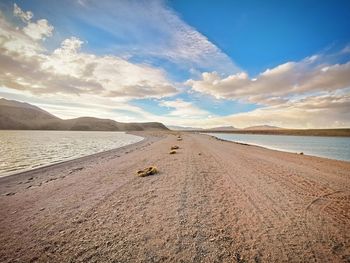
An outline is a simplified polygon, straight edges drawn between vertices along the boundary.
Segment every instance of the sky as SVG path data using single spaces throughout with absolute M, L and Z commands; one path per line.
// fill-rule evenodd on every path
M 5 0 L 0 2 L 0 97 L 27 102 L 38 106 L 63 119 L 87 116 L 112 119 L 124 122 L 158 121 L 168 125 L 207 128 L 221 126 L 232 126 L 240 128 L 257 125 L 270 125 L 288 128 L 335 128 L 350 127 L 350 34 L 350 1 L 300 1 L 255 1 L 121 0 L 70 0 L 54 1 L 34 0 L 12 1 Z

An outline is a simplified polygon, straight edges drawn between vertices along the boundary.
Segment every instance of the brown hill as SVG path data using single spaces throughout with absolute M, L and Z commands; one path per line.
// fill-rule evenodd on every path
M 138 123 L 123 123 L 108 119 L 102 119 L 90 117 L 83 117 L 65 120 L 59 118 L 33 105 L 26 103 L 10 100 L 0 99 L 0 129 L 29 130 L 71 130 L 94 131 L 131 131 L 154 130 L 169 130 L 161 123 L 156 122 Z

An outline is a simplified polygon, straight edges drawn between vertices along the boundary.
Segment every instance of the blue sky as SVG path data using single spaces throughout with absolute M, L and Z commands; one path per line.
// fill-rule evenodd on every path
M 63 118 L 68 118 L 86 115 L 110 118 L 121 121 L 161 121 L 168 125 L 207 127 L 230 125 L 239 127 L 267 124 L 293 128 L 349 127 L 350 121 L 345 112 L 349 105 L 350 71 L 350 36 L 349 1 L 166 1 L 158 0 L 142 1 L 130 0 L 109 1 L 81 0 L 46 1 L 40 0 L 6 1 L 1 2 L 1 33 L 7 42 L 2 45 L 11 64 L 26 64 L 38 67 L 25 70 L 10 69 L 3 59 L 2 67 L 8 70 L 0 83 L 0 96 L 34 103 Z M 18 42 L 33 50 L 25 51 L 18 48 Z
M 350 22 L 349 15 L 350 1 L 318 1 L 314 0 L 276 1 L 271 0 L 267 1 L 195 1 L 177 0 L 169 2 L 171 7 L 175 9 L 185 21 L 193 26 L 206 36 L 241 67 L 253 75 L 290 60 L 297 61 L 313 54 L 324 52 L 330 49 L 339 49 L 348 44 L 350 37 Z

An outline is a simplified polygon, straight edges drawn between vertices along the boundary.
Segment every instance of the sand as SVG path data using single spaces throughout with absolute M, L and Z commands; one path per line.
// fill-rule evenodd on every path
M 177 141 L 175 134 L 154 134 L 145 134 L 146 140 L 131 146 L 0 179 L 0 261 L 5 262 L 314 262 L 350 262 L 350 163 L 265 149 L 261 147 L 251 146 L 222 141 L 206 135 L 186 133 L 182 134 L 183 141 Z M 136 176 L 136 171 L 154 164 L 160 172 L 155 175 L 141 178 Z M 180 146 L 176 154 L 169 154 L 170 147 L 176 144 Z

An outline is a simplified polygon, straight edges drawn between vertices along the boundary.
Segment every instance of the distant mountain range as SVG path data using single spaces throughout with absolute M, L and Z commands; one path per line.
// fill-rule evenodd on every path
M 205 129 L 203 128 L 188 127 L 180 126 L 167 126 L 169 129 L 174 130 L 179 130 L 186 131 L 190 130 L 195 131 L 201 131 L 199 130 L 206 131 L 234 131 L 247 130 L 251 131 L 256 130 L 275 130 L 284 129 L 279 127 L 267 125 L 261 125 L 259 126 L 252 126 L 241 129 L 233 126 L 222 126 Z
M 229 131 L 236 130 L 238 129 L 232 126 L 222 126 L 220 127 L 216 127 L 208 129 L 205 130 L 214 131 Z
M 202 128 L 189 127 L 185 126 L 179 126 L 171 125 L 167 125 L 168 128 L 172 130 L 186 131 L 187 130 L 202 130 Z
M 184 126 L 179 126 L 169 125 L 168 128 L 172 130 L 189 131 L 198 131 L 202 130 L 209 131 L 227 131 L 236 130 L 238 129 L 232 126 L 228 126 L 216 127 L 207 129 L 201 128 L 192 127 Z
M 252 126 L 244 128 L 244 130 L 274 130 L 283 129 L 283 128 L 275 126 L 265 125 L 261 125 L 259 126 Z
M 0 101 L 0 129 L 29 130 L 68 130 L 91 131 L 132 131 L 155 130 L 169 130 L 166 126 L 161 123 L 156 122 L 136 123 L 123 123 L 108 119 L 102 119 L 90 117 L 83 117 L 65 120 L 59 118 L 40 108 L 30 104 L 2 98 Z

